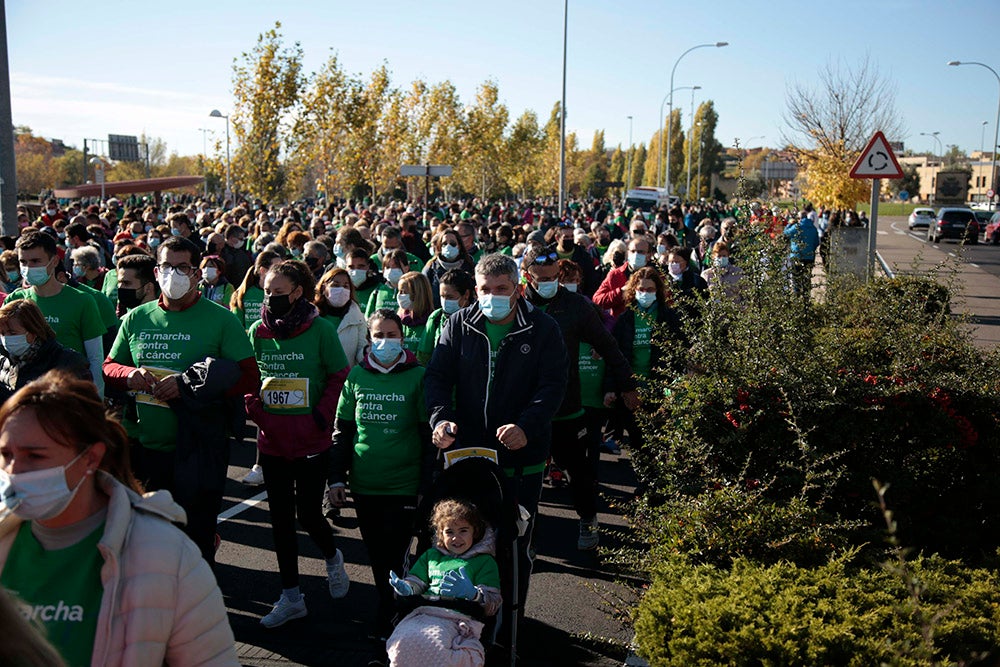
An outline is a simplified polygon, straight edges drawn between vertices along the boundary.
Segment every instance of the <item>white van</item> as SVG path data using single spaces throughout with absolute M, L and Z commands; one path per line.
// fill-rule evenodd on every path
M 669 194 L 666 188 L 647 186 L 642 186 L 629 190 L 626 194 L 624 206 L 641 212 L 648 221 L 652 218 L 656 211 L 664 207 L 671 208 L 679 204 L 679 198 Z

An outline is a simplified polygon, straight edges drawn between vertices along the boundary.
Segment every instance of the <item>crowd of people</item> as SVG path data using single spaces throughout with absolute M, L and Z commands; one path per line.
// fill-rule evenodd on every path
M 684 306 L 714 292 L 739 299 L 741 227 L 721 203 L 635 212 L 610 201 L 574 202 L 561 216 L 546 202 L 371 203 L 358 201 L 268 206 L 251 200 L 232 206 L 197 200 L 167 205 L 49 201 L 37 219 L 20 210 L 21 234 L 2 238 L 5 300 L 0 310 L 0 513 L 0 582 L 69 665 L 237 664 L 232 635 L 213 571 L 230 447 L 255 426 L 258 458 L 242 482 L 265 487 L 281 591 L 261 625 L 272 629 L 309 613 L 299 585 L 297 521 L 324 554 L 331 597 L 345 597 L 351 584 L 329 518 L 353 504 L 379 598 L 371 632 L 390 652 L 374 659 L 414 665 L 421 637 L 438 636 L 445 625 L 467 639 L 455 665 L 482 660 L 481 625 L 459 611 L 412 614 L 404 632 L 392 630 L 398 598 L 416 596 L 439 608 L 454 600 L 473 602 L 488 616 L 500 612 L 498 646 L 524 609 L 532 567 L 534 519 L 544 485 L 567 479 L 579 523 L 578 550 L 599 546 L 599 452 L 627 446 L 637 469 L 652 461 L 636 414 L 645 407 L 637 389 L 647 378 L 683 372 L 662 361 L 660 336 L 683 341 Z M 506 481 L 504 496 L 524 509 L 524 528 L 514 548 L 518 577 L 492 563 L 496 535 L 472 506 L 447 505 L 433 511 L 434 546 L 407 568 L 419 501 L 433 483 L 439 452 L 463 447 L 491 448 Z M 782 225 L 798 291 L 821 245 L 824 218 L 808 208 Z M 766 231 L 778 218 L 755 209 L 749 222 Z

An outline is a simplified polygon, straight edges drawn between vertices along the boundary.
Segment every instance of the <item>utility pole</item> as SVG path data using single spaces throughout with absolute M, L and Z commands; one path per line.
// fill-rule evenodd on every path
M 14 154 L 14 137 L 10 96 L 9 66 L 5 8 L 5 0 L 0 0 L 0 225 L 4 234 L 16 236 L 18 231 L 16 210 L 17 206 L 17 193 L 16 170 Z
M 564 0 L 564 29 L 563 52 L 562 89 L 562 95 L 560 109 L 560 175 L 557 216 L 559 220 L 563 219 L 566 191 L 565 123 L 566 119 L 566 81 L 567 59 L 568 13 L 568 0 Z

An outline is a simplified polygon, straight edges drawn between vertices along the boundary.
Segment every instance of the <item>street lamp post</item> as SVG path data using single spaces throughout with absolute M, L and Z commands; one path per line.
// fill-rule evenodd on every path
M 675 62 L 671 71 L 670 84 L 670 109 L 673 110 L 673 89 L 674 77 L 676 69 L 683 57 L 692 51 L 701 48 L 715 47 L 719 48 L 727 46 L 729 42 L 715 42 L 717 43 L 702 44 L 691 47 L 680 55 Z M 668 119 L 666 163 L 665 167 L 666 181 L 665 185 L 669 195 L 670 189 L 670 156 L 671 124 Z
M 699 131 L 699 156 L 698 165 L 696 186 L 698 198 L 700 198 L 701 186 L 702 162 L 702 158 L 704 143 L 704 134 L 702 130 L 703 124 L 698 121 Z
M 701 86 L 696 85 L 694 86 L 682 86 L 674 88 L 662 99 L 659 115 L 659 125 L 658 130 L 660 134 L 659 136 L 657 152 L 657 171 L 656 184 L 659 185 L 662 181 L 663 172 L 662 171 L 662 162 L 664 145 L 663 136 L 663 128 L 662 124 L 664 117 L 664 108 L 668 101 L 672 97 L 672 93 L 682 90 L 700 90 Z M 670 125 L 670 116 L 672 116 L 672 105 L 667 120 L 668 128 Z
M 982 126 L 981 133 L 981 148 L 980 153 L 982 158 L 984 154 L 985 138 L 985 131 L 987 124 L 988 126 L 988 121 L 984 120 L 981 125 Z
M 198 128 L 203 135 L 203 155 L 202 153 L 203 169 L 207 158 L 207 134 L 211 130 L 203 128 Z M 207 176 L 204 181 L 204 197 L 207 201 L 208 195 L 208 191 Z
M 632 166 L 632 161 L 633 157 L 632 152 L 632 140 L 633 118 L 630 114 L 627 118 L 629 122 L 629 136 L 627 160 L 626 194 L 631 188 Z
M 558 206 L 557 216 L 559 220 L 563 219 L 564 212 L 566 183 L 565 129 L 566 111 L 566 86 L 568 19 L 568 0 L 564 0 L 563 66 L 562 73 L 562 95 L 560 107 L 560 166 Z
M 694 103 L 695 91 L 692 89 L 691 96 L 691 125 L 690 125 L 687 156 L 687 172 L 685 196 L 690 198 L 691 178 L 691 154 L 693 150 L 693 136 L 695 124 L 694 117 Z
M 106 181 L 105 176 L 105 163 L 102 158 L 95 156 L 90 159 L 90 164 L 93 165 L 95 172 L 95 177 L 101 185 L 101 202 L 105 203 L 105 185 Z
M 939 131 L 935 131 L 929 133 L 925 132 L 921 132 L 919 136 L 929 136 L 933 138 L 938 148 L 940 154 L 943 160 L 943 145 L 938 137 L 940 133 Z
M 998 103 L 995 127 L 995 133 L 992 151 L 992 158 L 990 180 L 990 189 L 996 191 L 997 187 L 996 176 L 997 154 L 997 146 L 1000 141 L 1000 98 L 998 98 Z M 950 66 L 971 65 L 976 65 L 988 69 L 997 79 L 998 85 L 1000 85 L 1000 74 L 990 66 L 980 62 L 973 62 L 950 61 L 946 64 Z
M 231 185 L 230 144 L 229 121 L 229 115 L 222 114 L 219 110 L 216 109 L 211 111 L 210 117 L 219 118 L 224 118 L 226 122 L 226 184 L 225 199 L 230 200 L 232 195 Z

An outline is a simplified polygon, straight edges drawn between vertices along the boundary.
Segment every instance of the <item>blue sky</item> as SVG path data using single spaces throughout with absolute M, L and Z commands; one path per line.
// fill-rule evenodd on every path
M 211 109 L 230 110 L 232 59 L 252 47 L 258 35 L 280 20 L 286 43 L 301 42 L 307 72 L 318 69 L 333 50 L 348 71 L 367 75 L 384 60 L 400 87 L 420 76 L 430 82 L 451 79 L 464 100 L 471 100 L 480 81 L 495 79 L 513 118 L 529 107 L 544 121 L 560 96 L 563 3 L 558 0 L 483 2 L 390 0 L 368 3 L 341 0 L 268 2 L 175 0 L 170 3 L 44 0 L 6 0 L 13 122 L 79 147 L 84 137 L 145 133 L 165 139 L 169 149 L 191 155 L 202 151 L 202 127 L 224 139 L 224 121 L 207 117 Z M 786 87 L 791 81 L 811 85 L 827 61 L 841 59 L 852 66 L 866 53 L 897 86 L 897 104 L 908 133 L 901 138 L 909 149 L 932 150 L 933 140 L 918 133 L 937 131 L 942 142 L 970 151 L 979 149 L 985 120 L 987 147 L 992 143 L 1000 87 L 991 73 L 980 67 L 946 67 L 947 60 L 982 61 L 1000 71 L 1000 0 L 848 0 L 825 2 L 730 0 L 699 2 L 570 0 L 566 124 L 588 148 L 595 130 L 604 128 L 608 146 L 628 143 L 629 115 L 633 116 L 633 140 L 647 142 L 656 127 L 660 103 L 668 91 L 671 66 L 682 52 L 695 44 L 729 41 L 729 47 L 699 49 L 687 55 L 677 68 L 674 86 L 700 85 L 694 104 L 712 98 L 720 117 L 717 137 L 726 146 L 738 137 L 754 146 L 779 144 Z M 683 90 L 674 95 L 687 123 L 692 93 Z

